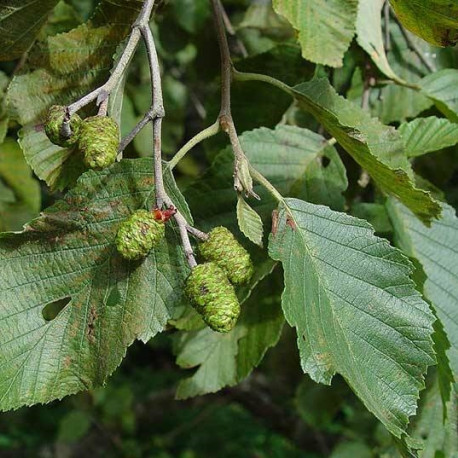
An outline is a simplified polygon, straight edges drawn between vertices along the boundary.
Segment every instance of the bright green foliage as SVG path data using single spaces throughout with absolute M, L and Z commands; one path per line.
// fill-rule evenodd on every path
M 243 133 L 240 138 L 243 149 L 253 166 L 271 181 L 274 186 L 284 195 L 299 197 L 309 201 L 328 205 L 335 209 L 343 209 L 344 201 L 341 193 L 347 188 L 347 180 L 344 166 L 334 147 L 330 146 L 322 136 L 304 128 L 280 125 L 273 129 L 262 128 Z M 238 227 L 234 212 L 237 202 L 237 196 L 233 191 L 232 150 L 228 148 L 221 152 L 207 172 L 185 191 L 185 196 L 193 212 L 197 225 L 207 230 L 222 224 L 235 233 Z M 270 224 L 271 213 L 276 204 L 270 195 L 260 185 L 255 185 L 254 191 L 262 197 L 260 201 L 251 199 L 249 204 Z M 325 160 L 330 162 L 325 168 L 323 164 Z
M 46 20 L 49 14 L 58 2 L 58 0 L 4 0 L 0 5 L 0 35 L 2 39 L 2 46 L 0 49 L 0 61 L 5 60 L 12 60 L 19 57 L 30 47 Z
M 240 306 L 234 289 L 228 280 L 225 271 L 214 262 L 200 264 L 193 268 L 186 282 L 185 292 L 193 307 L 202 315 L 203 319 L 208 326 L 215 331 L 220 332 L 228 332 L 232 330 L 235 325 L 240 313 Z
M 227 385 L 234 385 L 237 380 L 237 369 L 236 358 L 238 350 L 238 341 L 247 331 L 236 326 L 231 333 L 216 333 L 208 328 L 201 330 L 182 334 L 176 344 L 178 354 L 177 363 L 180 367 L 187 369 L 200 366 L 194 375 L 180 382 L 176 394 L 177 399 L 185 399 L 195 396 L 215 392 Z
M 406 150 L 406 154 L 411 157 L 415 157 L 444 148 L 452 146 L 458 143 L 458 124 L 450 122 L 446 119 L 434 117 L 418 118 L 408 123 L 404 123 L 399 127 L 399 131 L 402 137 Z
M 78 141 L 80 124 L 81 124 L 81 118 L 76 114 L 71 117 L 70 122 L 70 127 L 71 133 L 70 137 L 66 138 L 63 137 L 61 131 L 65 119 L 66 107 L 62 106 L 54 105 L 49 108 L 46 120 L 44 124 L 45 132 L 51 142 L 59 146 L 66 147 L 72 146 Z
M 248 282 L 253 274 L 253 265 L 248 252 L 239 243 L 231 232 L 226 228 L 221 226 L 212 229 L 208 235 L 208 239 L 199 245 L 199 251 L 202 257 L 206 260 L 216 263 L 219 267 L 225 271 L 230 281 L 234 284 L 242 284 Z
M 391 72 L 384 65 L 380 65 L 384 51 L 384 43 L 387 36 L 380 31 L 377 34 L 375 24 L 369 27 L 367 18 L 361 17 L 361 21 L 365 26 L 364 31 L 365 35 L 369 31 L 378 35 L 377 50 L 370 53 L 371 44 L 367 42 L 364 48 L 369 54 L 376 65 L 390 78 L 395 78 L 397 81 L 415 85 L 420 81 L 422 77 L 430 73 L 427 63 L 431 66 L 441 64 L 432 56 L 437 56 L 438 50 L 429 45 L 419 38 L 402 29 L 396 22 L 392 21 L 389 26 L 390 34 L 390 50 L 386 56 Z M 415 117 L 433 105 L 433 101 L 421 92 L 399 84 L 382 85 L 379 89 L 369 91 L 370 106 L 372 115 L 377 117 L 385 124 L 404 121 Z M 358 82 L 359 96 L 364 92 L 364 81 L 365 73 L 361 70 L 361 81 Z M 378 23 L 380 28 L 382 18 L 378 9 Z M 360 45 L 367 40 L 361 38 Z M 413 45 L 418 53 L 414 50 Z
M 66 105 L 91 91 L 96 85 L 101 84 L 108 78 L 114 54 L 118 46 L 129 32 L 143 2 L 139 0 L 126 0 L 121 3 L 110 0 L 101 0 L 94 15 L 90 21 L 68 32 L 47 38 L 46 42 L 37 44 L 30 54 L 29 62 L 34 70 L 14 77 L 10 85 L 7 96 L 10 115 L 19 121 L 23 127 L 20 134 L 22 138 L 21 145 L 28 162 L 39 178 L 44 179 L 54 189 L 62 189 L 74 183 L 85 168 L 77 164 L 81 159 L 74 161 L 75 155 L 68 149 L 59 148 L 49 145 L 43 146 L 44 135 L 37 131 L 36 125 L 43 123 L 48 107 L 52 105 Z
M 282 304 L 286 320 L 296 328 L 302 368 L 317 382 L 329 384 L 335 373 L 340 373 L 367 407 L 394 436 L 400 437 L 407 426 L 409 416 L 415 413 L 418 394 L 424 386 L 423 378 L 428 366 L 434 364 L 434 355 L 431 337 L 434 317 L 409 278 L 413 267 L 400 251 L 391 247 L 386 240 L 375 237 L 369 223 L 353 217 L 295 199 L 286 199 L 287 209 L 281 208 L 277 232 L 271 235 L 269 250 L 272 257 L 283 262 L 285 282 Z
M 115 240 L 120 222 L 151 198 L 153 190 L 152 163 L 149 158 L 131 161 L 126 160 L 105 171 L 99 172 L 90 171 L 81 178 L 76 186 L 66 197 L 28 225 L 24 232 L 17 234 L 3 234 L 0 240 L 0 317 L 4 327 L 0 336 L 0 363 L 2 370 L 0 381 L 0 409 L 5 410 L 42 402 L 47 402 L 103 383 L 119 364 L 124 356 L 127 348 L 135 339 L 148 340 L 163 329 L 180 302 L 182 286 L 188 272 L 182 251 L 173 237 L 167 244 L 164 239 L 139 266 L 126 263 L 116 251 Z M 42 312 L 46 304 L 66 298 L 71 300 L 52 321 L 45 321 Z
M 457 260 L 458 232 L 458 220 L 453 209 L 444 203 L 441 219 L 433 223 L 430 228 L 424 227 L 406 208 L 390 199 L 388 206 L 390 216 L 392 220 L 398 245 L 405 253 L 419 261 L 422 266 L 426 276 L 423 286 L 423 292 L 425 296 L 433 305 L 446 331 L 451 344 L 448 354 L 456 381 L 458 374 L 458 265 Z
M 408 0 L 389 0 L 399 19 L 405 27 L 428 42 L 437 46 L 452 46 L 458 42 L 458 3 L 448 0 L 418 0 L 414 1 Z
M 299 33 L 299 40 L 304 58 L 313 62 L 338 67 L 342 66 L 343 55 L 349 46 L 355 33 L 355 23 L 358 4 L 356 0 L 274 0 L 273 4 L 276 11 L 288 19 Z
M 83 156 L 84 163 L 87 167 L 95 169 L 102 169 L 107 167 L 115 162 L 118 152 L 120 134 L 118 125 L 112 118 L 105 116 L 93 116 L 85 119 L 81 122 L 78 143 L 78 147 Z
M 43 130 L 36 129 L 34 125 L 30 125 L 21 129 L 18 142 L 22 149 L 26 161 L 39 178 L 45 181 L 52 191 L 62 190 L 75 184 L 78 177 L 87 169 L 84 164 L 82 154 L 75 148 L 62 148 L 51 143 Z
M 240 229 L 246 237 L 254 243 L 262 247 L 263 245 L 262 241 L 263 235 L 263 226 L 262 221 L 260 217 L 256 212 L 246 201 L 243 197 L 239 195 L 237 203 L 237 216 L 238 224 Z
M 146 257 L 151 249 L 158 245 L 165 235 L 165 225 L 161 222 L 156 221 L 153 214 L 145 210 L 138 210 L 125 221 L 121 224 L 116 237 L 116 247 L 123 257 L 130 260 L 138 260 Z
M 458 97 L 456 89 L 458 85 L 458 69 L 444 69 L 427 76 L 421 80 L 420 85 L 423 93 L 434 101 L 438 109 L 444 113 L 449 119 L 455 122 L 458 122 Z
M 278 289 L 279 282 L 273 281 L 272 277 L 268 277 L 254 291 L 252 296 L 243 303 L 242 312 L 238 321 L 232 332 L 225 334 L 213 332 L 206 328 L 190 332 L 181 332 L 175 342 L 175 349 L 178 354 L 177 363 L 182 367 L 188 369 L 198 367 L 195 373 L 190 377 L 180 381 L 176 395 L 177 399 L 184 399 L 195 396 L 214 392 L 226 386 L 232 386 L 243 380 L 261 361 L 269 347 L 273 346 L 278 342 L 284 322 L 283 315 L 279 304 Z M 272 292 L 274 298 L 266 296 L 266 291 Z
M 434 201 L 429 193 L 415 187 L 410 166 L 405 155 L 401 138 L 394 128 L 384 126 L 377 120 L 371 117 L 363 110 L 338 95 L 326 79 L 319 79 L 294 87 L 294 95 L 301 106 L 312 113 L 337 140 L 340 145 L 366 170 L 382 190 L 397 197 L 421 219 L 427 223 L 440 214 L 440 205 Z
M 231 22 L 226 22 L 232 60 L 235 67 L 230 93 L 231 114 L 247 161 L 238 164 L 242 182 L 261 198 L 234 192 L 234 153 L 224 132 L 197 144 L 171 171 L 168 159 L 192 136 L 219 118 L 221 97 L 219 52 L 208 0 L 156 0 L 150 24 L 160 61 L 165 117 L 154 137 L 161 145 L 166 193 L 191 227 L 208 232 L 217 227 L 199 253 L 199 240 L 190 228 L 188 234 L 199 264 L 194 270 L 184 227 L 173 218 L 166 227 L 151 215 L 157 200 L 152 159 L 127 159 L 153 155 L 153 130 L 151 122 L 128 144 L 118 162 L 103 171 L 86 170 L 111 165 L 118 153 L 119 132 L 124 139 L 151 108 L 151 69 L 143 37 L 120 78 L 114 69 L 124 54 L 128 36 L 145 0 L 61 0 L 53 10 L 50 2 L 5 0 L 0 7 L 0 58 L 15 59 L 0 63 L 0 230 L 26 230 L 0 234 L 0 410 L 51 401 L 81 390 L 77 398 L 0 417 L 0 455 L 40 456 L 46 449 L 69 455 L 187 458 L 217 456 L 346 457 L 412 457 L 424 442 L 423 458 L 456 456 L 456 404 L 452 385 L 458 369 L 456 303 L 456 215 L 448 203 L 457 206 L 457 53 L 452 49 L 437 49 L 405 30 L 383 0 L 323 0 L 221 1 Z M 94 117 L 100 97 L 78 111 L 89 127 L 81 142 L 63 147 L 50 142 L 44 128 L 49 107 L 57 106 L 48 134 L 59 144 L 63 109 L 105 83 L 112 76 L 106 117 Z M 424 15 L 413 20 L 424 32 L 456 29 L 447 19 Z M 134 345 L 108 390 L 91 388 L 105 383 L 136 338 L 146 343 Z M 174 391 L 181 400 L 226 388 L 233 387 L 213 396 L 181 403 L 172 402 Z M 442 3 L 416 0 L 417 8 L 434 8 Z M 262 245 L 266 228 L 271 228 L 268 251 Z M 271 183 L 249 172 L 250 165 Z M 19 421 L 41 425 L 22 429 Z M 269 426 L 257 428 L 257 416 Z M 27 164 L 44 183 L 38 184 Z M 173 365 L 173 352 L 181 369 Z
M 385 50 L 385 45 L 383 40 L 381 23 L 382 19 L 381 14 L 385 0 L 359 0 L 358 11 L 358 15 L 356 24 L 357 30 L 357 39 L 359 44 L 368 54 L 380 70 L 388 77 L 399 81 L 400 79 L 394 72 L 389 64 Z

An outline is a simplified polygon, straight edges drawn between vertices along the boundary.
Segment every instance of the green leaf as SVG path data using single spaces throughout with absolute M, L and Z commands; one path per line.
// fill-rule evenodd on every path
M 436 319 L 434 326 L 434 330 L 433 339 L 437 362 L 437 378 L 443 406 L 443 419 L 446 419 L 448 414 L 447 409 L 447 404 L 450 400 L 453 389 L 454 378 L 447 353 L 451 346 L 442 323 L 439 319 Z M 435 313 L 434 308 L 433 311 Z
M 344 200 L 341 193 L 347 188 L 345 169 L 336 151 L 322 136 L 303 128 L 281 125 L 272 130 L 263 128 L 243 133 L 240 137 L 242 147 L 251 164 L 277 188 L 281 194 L 298 196 L 316 203 L 324 203 L 338 209 L 343 208 Z M 237 202 L 237 196 L 233 188 L 232 164 L 233 154 L 231 149 L 227 148 L 218 155 L 211 167 L 205 174 L 185 191 L 185 197 L 193 211 L 194 217 L 199 227 L 206 229 L 220 225 L 236 229 L 237 223 L 233 210 Z M 254 191 L 261 196 L 261 200 L 250 200 L 250 205 L 264 219 L 269 217 L 276 204 L 270 195 L 260 185 L 255 184 Z M 328 162 L 325 168 L 324 161 Z
M 366 170 L 383 191 L 396 196 L 406 205 L 423 221 L 427 223 L 440 214 L 440 205 L 431 197 L 430 193 L 416 188 L 412 180 L 412 172 L 406 156 L 400 134 L 392 127 L 383 126 L 377 119 L 372 118 L 361 108 L 339 96 L 326 79 L 318 79 L 293 87 L 293 94 L 303 108 L 315 116 L 328 132 L 332 134 L 340 145 Z
M 424 76 L 430 73 L 429 69 L 412 47 L 413 45 L 433 67 L 438 62 L 431 57 L 437 55 L 437 48 L 433 48 L 419 38 L 401 29 L 400 25 L 392 20 L 389 25 L 391 50 L 388 55 L 388 62 L 393 72 L 401 79 L 411 84 L 415 84 Z M 382 122 L 387 124 L 397 121 L 402 121 L 415 117 L 420 113 L 433 105 L 433 101 L 419 91 L 397 84 L 387 84 L 379 88 L 371 90 L 370 105 L 373 116 L 379 117 Z M 406 36 L 410 37 L 410 42 L 406 41 Z M 360 88 L 363 92 L 363 81 Z
M 0 35 L 2 38 L 2 46 L 0 52 L 0 60 L 13 60 L 21 56 L 32 44 L 42 27 L 46 21 L 48 16 L 59 0 L 4 0 L 0 6 Z
M 389 200 L 387 208 L 395 230 L 396 242 L 405 253 L 419 261 L 426 275 L 423 287 L 423 294 L 433 305 L 444 327 L 451 345 L 448 355 L 456 379 L 458 375 L 458 266 L 456 261 L 457 257 L 458 235 L 458 220 L 453 209 L 449 205 L 443 204 L 442 217 L 437 221 L 433 222 L 429 229 L 421 225 L 408 209 L 393 200 Z
M 386 84 L 370 90 L 370 106 L 372 114 L 387 124 L 397 121 L 402 121 L 414 117 L 431 106 L 433 102 L 420 92 L 405 86 L 406 82 L 413 84 L 430 72 L 424 61 L 429 61 L 432 68 L 436 62 L 430 56 L 436 56 L 438 51 L 417 37 L 401 29 L 400 25 L 394 21 L 389 22 L 390 50 L 387 57 L 385 50 L 384 39 L 382 35 L 381 16 L 382 1 L 361 0 L 359 6 L 357 27 L 358 43 L 370 56 L 382 73 L 399 84 Z M 352 91 L 358 98 L 358 103 L 363 94 L 364 88 L 363 72 L 359 67 L 354 74 Z M 419 56 L 418 51 L 423 55 L 423 61 Z M 405 39 L 409 35 L 410 43 Z M 413 50 L 414 45 L 417 51 Z
M 89 171 L 80 178 L 76 187 L 61 200 L 28 225 L 23 233 L 3 234 L 0 240 L 0 393 L 0 409 L 5 410 L 38 403 L 44 403 L 103 383 L 120 363 L 129 345 L 136 339 L 146 341 L 165 328 L 167 322 L 178 310 L 183 282 L 188 272 L 181 247 L 172 225 L 166 229 L 166 239 L 141 262 L 126 262 L 117 252 L 114 242 L 119 224 L 135 210 L 153 205 L 153 168 L 151 159 L 126 160 L 102 172 Z M 43 310 L 60 300 L 63 307 L 51 322 L 44 319 Z
M 262 248 L 263 229 L 263 225 L 262 221 L 260 217 L 256 212 L 245 200 L 240 194 L 237 202 L 237 218 L 240 230 L 249 240 L 258 245 Z
M 350 44 L 355 33 L 355 26 L 358 4 L 357 0 L 273 0 L 274 10 L 285 17 L 299 33 L 299 40 L 304 58 L 313 62 L 336 67 L 343 66 L 343 56 Z
M 385 51 L 384 40 L 382 34 L 381 13 L 385 0 L 360 0 L 358 7 L 358 15 L 356 25 L 357 39 L 358 43 L 368 54 L 383 74 L 395 81 L 403 81 L 395 73 L 392 69 L 387 59 Z
M 22 149 L 25 158 L 27 162 L 34 171 L 38 178 L 45 181 L 52 191 L 62 190 L 75 184 L 78 177 L 87 169 L 83 162 L 82 154 L 75 148 L 62 148 L 51 143 L 41 127 L 39 128 L 30 124 L 19 130 L 19 144 Z
M 376 233 L 391 233 L 393 229 L 387 213 L 385 205 L 381 204 L 373 203 L 362 202 L 356 203 L 351 207 L 351 214 L 357 218 L 364 219 L 370 223 L 370 225 L 374 227 Z
M 434 355 L 431 337 L 434 318 L 427 305 L 415 289 L 413 281 L 409 277 L 413 267 L 399 250 L 391 247 L 386 240 L 375 237 L 371 226 L 365 221 L 296 199 L 286 199 L 287 208 L 280 209 L 278 230 L 270 237 L 269 250 L 271 258 L 282 261 L 286 286 L 281 300 L 286 320 L 297 329 L 302 368 L 317 382 L 329 384 L 335 372 L 341 374 L 369 410 L 398 438 L 404 433 L 410 416 L 415 413 L 419 392 L 424 386 L 423 377 L 428 366 L 434 364 Z
M 21 134 L 21 146 L 28 162 L 39 177 L 47 182 L 53 190 L 59 190 L 73 184 L 83 169 L 69 149 L 63 149 L 51 144 L 42 133 L 42 123 L 49 107 L 54 104 L 66 105 L 78 99 L 99 85 L 103 84 L 108 77 L 117 47 L 127 35 L 137 15 L 142 3 L 138 0 L 128 0 L 120 6 L 108 0 L 103 0 L 90 21 L 66 33 L 49 37 L 46 42 L 36 45 L 30 54 L 29 63 L 36 70 L 14 77 L 9 87 L 7 97 L 10 113 L 24 128 Z
M 420 156 L 424 154 L 452 146 L 458 143 L 458 124 L 452 123 L 446 119 L 438 118 L 433 116 L 426 118 L 419 118 L 407 123 L 403 123 L 399 128 L 406 150 L 406 154 L 410 157 Z
M 178 24 L 185 30 L 190 33 L 195 33 L 202 28 L 210 13 L 206 0 L 177 0 L 172 3 L 173 13 Z
M 193 368 L 199 366 L 193 375 L 180 381 L 176 394 L 177 399 L 183 399 L 217 391 L 226 386 L 231 386 L 238 383 L 250 374 L 254 367 L 259 364 L 269 347 L 273 346 L 278 342 L 284 321 L 278 299 L 268 294 L 275 294 L 278 289 L 273 287 L 271 277 L 256 288 L 254 295 L 242 306 L 242 313 L 236 327 L 228 334 L 215 333 L 208 328 L 192 332 L 182 333 L 175 342 L 175 349 L 178 354 L 177 363 L 184 368 Z
M 429 75 L 422 79 L 419 84 L 423 93 L 434 101 L 438 109 L 452 121 L 454 122 L 458 122 L 458 96 L 456 88 L 458 87 L 458 70 L 454 69 L 444 69 Z
M 437 377 L 435 377 L 433 383 L 430 387 L 424 394 L 420 407 L 418 417 L 415 422 L 412 429 L 412 437 L 423 440 L 423 448 L 419 454 L 420 458 L 456 458 L 458 455 L 458 434 L 456 426 L 458 422 L 456 396 L 447 405 L 447 419 L 443 421 L 441 396 Z
M 207 327 L 198 331 L 183 334 L 177 343 L 177 363 L 180 367 L 188 369 L 199 366 L 194 375 L 181 381 L 178 386 L 176 393 L 176 399 L 184 399 L 195 396 L 215 392 L 228 385 L 233 385 L 237 383 L 237 376 L 236 357 L 238 350 L 238 341 L 247 330 L 238 325 L 228 334 L 218 334 Z
M 457 2 L 446 0 L 389 0 L 402 24 L 408 29 L 426 41 L 437 46 L 451 46 L 458 42 L 458 6 Z

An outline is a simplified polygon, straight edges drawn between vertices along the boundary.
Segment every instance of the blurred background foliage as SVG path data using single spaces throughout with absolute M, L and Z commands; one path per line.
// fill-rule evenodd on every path
M 173 332 L 161 334 L 146 345 L 137 342 L 130 349 L 120 368 L 105 387 L 67 398 L 60 402 L 0 414 L 0 458 L 143 457 L 159 458 L 306 457 L 359 458 L 382 456 L 398 456 L 389 434 L 363 406 L 338 376 L 330 387 L 315 384 L 300 371 L 294 333 L 285 327 L 278 347 L 269 352 L 260 367 L 240 385 L 215 394 L 184 401 L 174 401 L 176 384 L 186 375 L 175 364 L 173 349 Z M 302 59 L 292 28 L 274 13 L 268 0 L 226 0 L 225 5 L 237 35 L 230 38 L 237 69 L 270 74 L 292 85 L 310 79 L 314 73 L 326 73 L 339 93 L 359 104 L 367 81 L 372 81 L 368 109 L 385 122 L 396 126 L 422 113 L 428 115 L 438 114 L 437 109 L 421 94 L 399 86 L 383 83 L 384 78 L 355 43 L 346 54 L 343 67 L 338 69 L 318 67 Z M 162 65 L 166 118 L 163 129 L 163 146 L 166 157 L 171 157 L 184 142 L 212 122 L 219 108 L 219 56 L 207 0 L 172 0 L 160 2 L 152 25 Z M 16 230 L 60 197 L 59 193 L 51 194 L 31 173 L 16 142 L 18 126 L 8 118 L 3 96 L 11 77 L 27 68 L 26 57 L 0 64 L 0 230 Z M 275 88 L 253 83 L 234 83 L 233 114 L 240 133 L 261 126 L 269 127 L 289 123 L 320 131 L 320 126 L 308 115 L 296 108 L 289 98 Z M 391 43 L 388 61 L 399 76 L 413 82 L 428 72 L 412 48 L 411 41 L 422 48 L 435 69 L 458 66 L 458 50 L 433 48 L 401 29 L 393 18 L 389 23 Z M 371 185 L 366 186 L 360 169 L 348 155 L 342 155 L 349 180 L 345 206 L 354 214 L 369 220 L 381 235 L 390 237 L 391 227 L 382 205 L 377 206 L 377 198 Z M 150 104 L 149 71 L 144 49 L 140 48 L 130 69 L 121 116 L 123 136 L 140 120 Z M 458 207 L 458 148 L 452 147 L 434 155 L 421 157 L 414 164 L 416 170 L 444 193 L 449 203 Z M 97 0 L 68 0 L 59 2 L 39 35 L 40 39 L 70 30 L 91 17 Z M 226 146 L 226 138 L 222 134 L 200 145 L 177 166 L 177 182 L 183 190 L 204 172 L 218 152 Z M 127 158 L 151 155 L 151 130 L 146 128 L 126 150 Z M 423 434 L 422 425 L 412 424 L 413 436 Z M 278 293 L 272 292 L 270 300 L 279 303 Z M 256 294 L 249 301 L 257 301 Z

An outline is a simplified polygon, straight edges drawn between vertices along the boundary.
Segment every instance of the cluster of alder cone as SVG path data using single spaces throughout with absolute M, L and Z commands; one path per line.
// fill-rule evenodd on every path
M 211 329 L 220 332 L 229 332 L 235 325 L 240 313 L 240 305 L 233 285 L 239 285 L 248 282 L 253 274 L 254 268 L 248 252 L 241 246 L 230 231 L 224 227 L 217 227 L 210 231 L 205 241 L 201 242 L 199 246 L 200 255 L 205 262 L 194 267 L 186 281 L 185 292 L 192 305 Z M 116 122 L 108 116 L 100 115 L 89 117 L 83 120 L 76 114 L 69 116 L 67 107 L 54 105 L 49 109 L 44 128 L 50 141 L 62 147 L 77 146 L 83 156 L 83 160 L 86 166 L 93 169 L 103 169 L 114 163 L 118 154 L 119 142 L 119 128 Z M 143 209 L 137 210 L 120 225 L 116 238 L 116 248 L 126 260 L 138 261 L 144 258 L 158 245 L 165 235 L 165 225 L 176 210 L 172 207 L 165 210 L 156 208 L 151 212 Z

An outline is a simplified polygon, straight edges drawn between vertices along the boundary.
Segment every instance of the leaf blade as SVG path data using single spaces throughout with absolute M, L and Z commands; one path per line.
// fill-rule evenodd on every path
M 454 69 L 444 69 L 429 75 L 422 79 L 419 83 L 423 93 L 428 97 L 434 101 L 438 109 L 453 122 L 458 122 L 458 97 L 456 89 L 458 82 L 458 70 Z
M 399 131 L 403 139 L 406 149 L 407 156 L 412 157 L 416 157 L 431 152 L 452 146 L 458 143 L 458 125 L 445 119 L 439 118 L 433 116 L 426 118 L 419 118 L 407 123 L 400 124 Z
M 364 221 L 295 199 L 286 199 L 288 209 L 280 209 L 280 223 L 276 235 L 271 235 L 269 246 L 270 255 L 283 263 L 285 282 L 282 304 L 287 321 L 297 329 L 302 368 L 316 381 L 329 384 L 335 372 L 341 373 L 369 410 L 377 416 L 392 434 L 400 438 L 407 426 L 409 416 L 415 413 L 419 390 L 424 387 L 423 377 L 428 366 L 435 363 L 431 337 L 434 318 L 409 279 L 411 266 L 404 256 L 385 241 L 374 236 L 372 228 Z
M 173 230 L 167 229 L 167 238 L 140 263 L 129 263 L 120 257 L 114 245 L 118 225 L 134 210 L 144 207 L 145 201 L 152 206 L 151 192 L 153 184 L 151 159 L 124 160 L 107 171 L 97 172 L 90 171 L 82 176 L 73 191 L 31 223 L 24 232 L 16 234 L 3 234 L 0 238 L 0 321 L 2 325 L 0 359 L 2 369 L 0 380 L 1 392 L 0 409 L 4 410 L 41 402 L 48 402 L 104 382 L 120 363 L 129 345 L 136 339 L 146 341 L 164 328 L 167 322 L 176 312 L 181 302 L 181 288 L 188 271 L 183 254 Z M 46 305 L 65 298 L 68 303 L 52 321 L 46 321 L 42 313 Z
M 238 224 L 241 231 L 248 239 L 257 245 L 261 247 L 263 246 L 262 240 L 263 236 L 263 226 L 262 221 L 260 217 L 252 207 L 245 201 L 243 197 L 239 195 L 236 209 Z
M 304 58 L 313 62 L 336 67 L 342 66 L 344 53 L 348 49 L 355 32 L 355 24 L 357 13 L 357 1 L 351 0 L 340 1 L 336 0 L 327 1 L 319 0 L 274 0 L 273 4 L 275 11 L 285 17 L 299 33 L 299 40 Z
M 0 36 L 2 36 L 2 44 L 0 52 L 0 61 L 5 60 L 13 60 L 21 56 L 32 44 L 53 8 L 57 5 L 58 0 L 30 0 L 26 2 L 19 0 L 7 0 L 2 2 L 0 9 Z
M 458 317 L 457 313 L 458 305 L 458 269 L 456 261 L 456 247 L 458 243 L 458 219 L 450 206 L 443 204 L 442 218 L 427 228 L 417 224 L 411 213 L 404 207 L 393 200 L 389 200 L 387 204 L 388 211 L 395 230 L 396 242 L 404 252 L 418 260 L 422 266 L 426 276 L 423 288 L 424 294 L 433 305 L 444 327 L 451 345 L 448 354 L 455 378 L 458 374 Z
M 450 46 L 454 44 L 458 41 L 458 24 L 456 20 L 458 13 L 458 4 L 444 0 L 437 0 L 433 1 L 425 0 L 420 0 L 413 2 L 406 0 L 389 0 L 392 6 L 400 20 L 405 27 L 431 44 L 438 46 Z
M 293 87 L 293 94 L 303 108 L 312 113 L 335 138 L 338 142 L 371 176 L 383 191 L 396 196 L 427 224 L 440 214 L 441 209 L 439 204 L 426 191 L 416 188 L 412 180 L 412 172 L 406 156 L 400 135 L 391 127 L 384 126 L 377 120 L 369 116 L 365 111 L 338 95 L 326 79 L 318 79 Z

